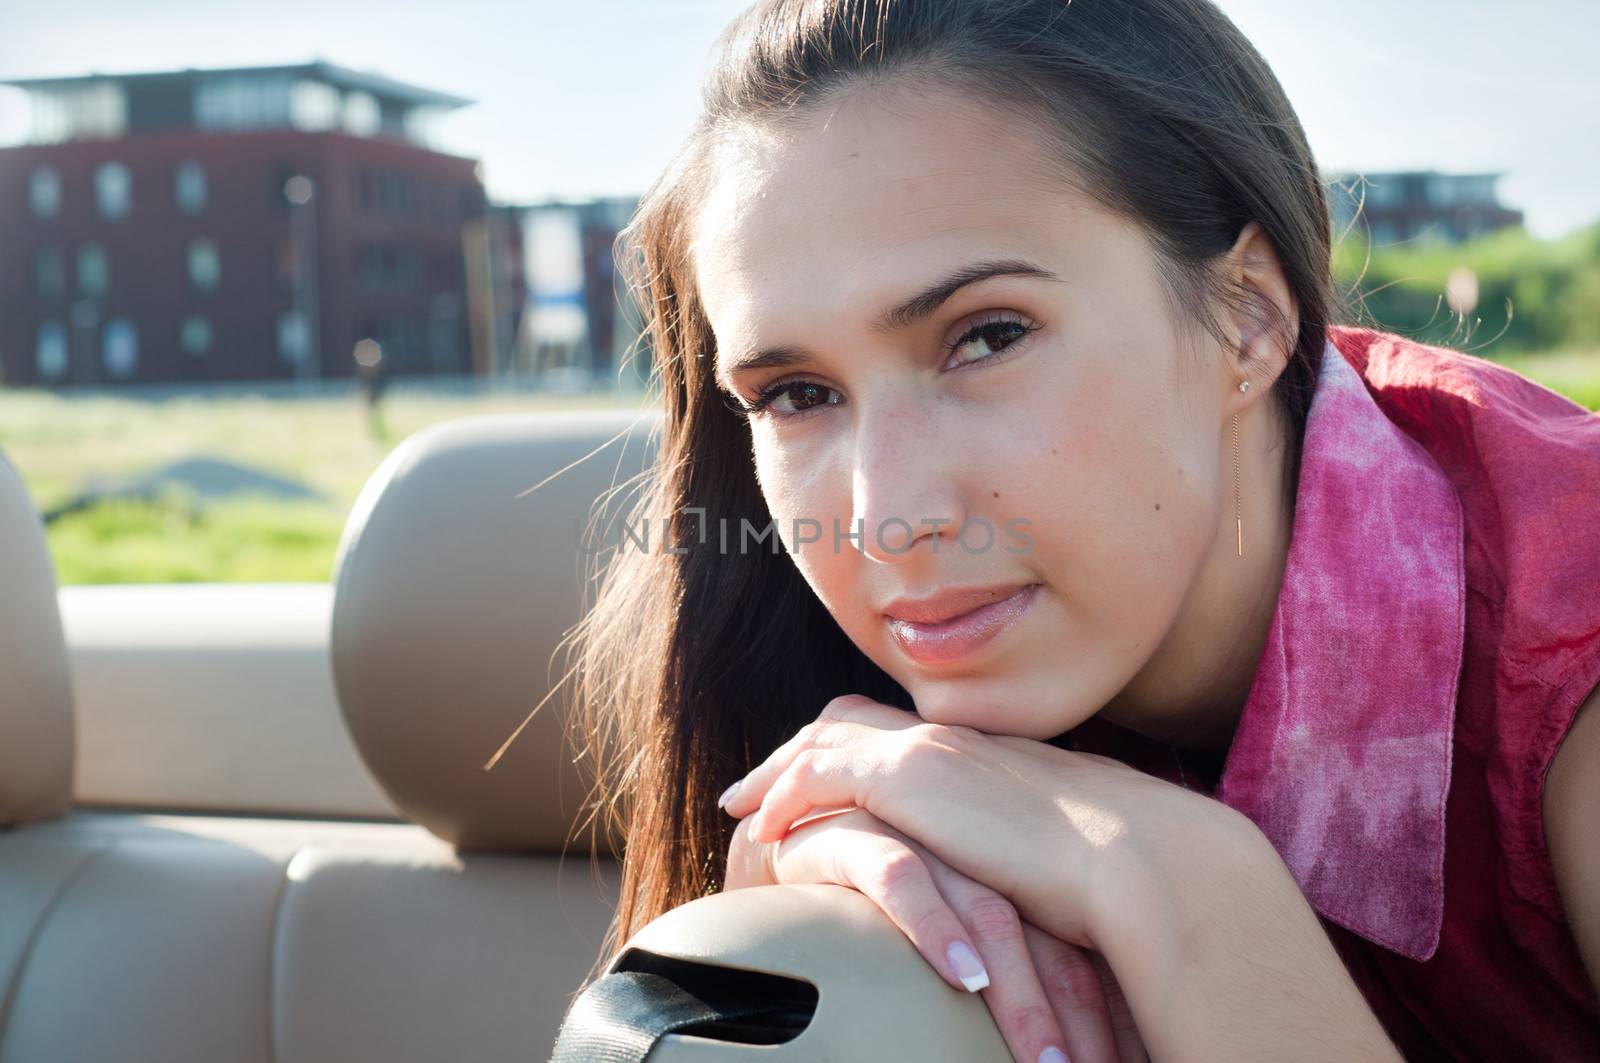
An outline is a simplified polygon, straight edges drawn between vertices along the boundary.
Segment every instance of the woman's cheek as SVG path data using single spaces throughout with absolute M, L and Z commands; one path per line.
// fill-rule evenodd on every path
M 802 461 L 792 445 L 781 445 L 758 436 L 755 445 L 755 462 L 757 481 L 780 540 L 794 552 L 797 526 L 802 529 L 805 520 L 820 521 L 826 528 L 833 504 L 827 484 L 827 470 Z
M 761 476 L 762 489 L 778 538 L 819 600 L 832 611 L 847 601 L 858 572 L 859 554 L 851 541 L 841 535 L 836 548 L 833 533 L 835 519 L 842 532 L 850 531 L 850 494 L 811 469 L 799 476 L 797 468 L 780 468 L 774 473 Z M 771 549 L 763 542 L 761 549 Z
M 1063 464 L 1055 471 L 1047 497 L 1040 499 L 1028 531 L 1034 540 L 1034 567 L 1074 615 L 1091 619 L 1106 630 L 1137 638 L 1151 609 L 1165 610 L 1176 577 L 1171 565 L 1191 552 L 1182 548 L 1173 556 L 1174 538 L 1188 533 L 1183 526 L 1183 506 L 1174 514 L 1152 489 L 1150 470 L 1124 467 L 1115 451 L 1086 443 L 1084 459 Z

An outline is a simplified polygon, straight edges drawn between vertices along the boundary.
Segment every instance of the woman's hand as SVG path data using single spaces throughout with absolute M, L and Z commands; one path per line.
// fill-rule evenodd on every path
M 952 869 L 921 846 L 861 808 L 816 815 L 775 842 L 754 843 L 748 837 L 748 818 L 735 830 L 728 856 L 725 889 L 780 883 L 827 882 L 855 888 L 873 900 L 906 935 L 929 963 L 954 986 L 980 991 L 1013 1057 L 1020 1063 L 1146 1063 L 1148 1057 L 1118 983 L 1102 955 L 1059 940 L 1020 919 L 1014 906 L 997 892 Z M 968 963 L 952 963 L 950 946 L 965 947 L 973 957 Z
M 823 712 L 726 793 L 719 803 L 735 818 L 750 816 L 751 841 L 780 840 L 795 821 L 816 810 L 860 807 L 914 840 L 955 870 L 1007 897 L 1027 921 L 1065 943 L 1096 949 L 1096 930 L 1130 910 L 1147 911 L 1162 902 L 1160 871 L 1238 836 L 1238 826 L 1220 829 L 1228 807 L 1104 756 L 1062 750 L 1031 739 L 986 734 L 969 727 L 930 724 L 915 715 L 856 694 L 829 701 Z

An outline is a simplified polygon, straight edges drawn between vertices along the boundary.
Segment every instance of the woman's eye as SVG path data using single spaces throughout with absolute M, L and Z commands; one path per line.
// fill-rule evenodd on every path
M 976 324 L 967 330 L 948 350 L 961 364 L 980 361 L 1013 344 L 1024 335 L 1032 331 L 1033 327 L 1020 320 L 1012 318 L 1001 318 Z M 959 354 L 965 348 L 972 352 L 970 356 Z
M 828 398 L 830 394 L 838 394 L 831 389 L 813 381 L 800 380 L 777 385 L 764 391 L 760 398 L 760 408 L 770 409 L 781 415 L 793 415 L 831 404 Z
M 734 396 L 725 396 L 724 403 L 738 415 L 746 418 L 766 412 L 780 420 L 801 417 L 842 401 L 839 392 L 812 380 L 792 379 L 774 384 L 762 390 L 754 401 L 749 403 Z M 978 322 L 969 327 L 954 344 L 948 345 L 947 352 L 954 357 L 965 348 L 971 348 L 971 356 L 957 357 L 957 366 L 986 361 L 1017 347 L 1021 339 L 1040 327 L 1013 317 L 999 317 Z

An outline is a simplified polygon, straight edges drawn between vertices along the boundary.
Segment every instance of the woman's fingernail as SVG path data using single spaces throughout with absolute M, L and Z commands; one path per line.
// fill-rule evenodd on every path
M 734 796 L 740 788 L 743 780 L 740 780 L 735 782 L 723 792 L 716 802 L 719 809 L 725 808 L 727 804 Z
M 969 992 L 977 992 L 989 985 L 989 977 L 981 960 L 971 947 L 960 941 L 955 941 L 948 947 L 947 956 L 952 971 Z
M 1054 1046 L 1049 1046 L 1042 1051 L 1038 1058 L 1037 1063 L 1070 1063 L 1069 1059 L 1066 1055 L 1063 1050 Z

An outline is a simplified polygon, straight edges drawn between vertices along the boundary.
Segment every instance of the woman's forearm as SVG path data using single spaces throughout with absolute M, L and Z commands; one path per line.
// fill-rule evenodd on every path
M 1096 918 L 1095 936 L 1128 999 L 1136 1023 L 1154 1061 L 1277 1059 L 1348 1061 L 1401 1059 L 1344 967 L 1315 914 L 1277 853 L 1248 819 L 1220 805 L 1216 829 L 1160 856 L 1141 856 L 1127 863 Z

